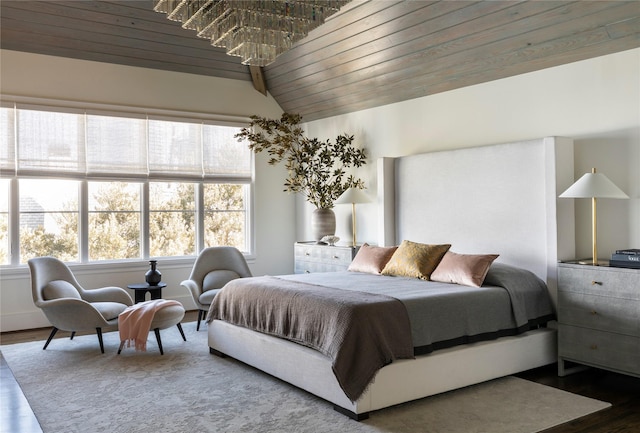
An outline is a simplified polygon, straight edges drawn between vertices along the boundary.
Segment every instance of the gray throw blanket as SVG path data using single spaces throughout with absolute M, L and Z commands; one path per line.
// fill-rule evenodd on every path
M 334 374 L 347 397 L 354 401 L 361 396 L 379 369 L 397 359 L 414 358 L 409 318 L 403 303 L 396 299 L 385 295 L 342 290 L 266 276 L 237 279 L 230 282 L 216 295 L 209 310 L 208 321 L 218 319 L 267 334 L 284 338 L 317 350 L 331 359 Z
M 553 314 L 552 306 L 549 296 L 540 296 L 548 293 L 546 285 L 543 281 L 530 271 L 523 269 L 500 263 L 493 263 L 486 276 L 484 282 L 485 285 L 493 285 L 505 288 L 511 299 L 512 311 L 517 328 L 527 325 L 529 320 L 533 318 L 537 318 Z

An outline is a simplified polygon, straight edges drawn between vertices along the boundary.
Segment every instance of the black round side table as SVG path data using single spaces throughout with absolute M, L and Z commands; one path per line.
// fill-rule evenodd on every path
M 131 284 L 126 287 L 135 291 L 135 303 L 143 302 L 145 301 L 146 293 L 149 292 L 151 300 L 158 299 L 162 298 L 162 288 L 166 287 L 166 283 L 161 282 L 156 285 L 152 286 L 147 283 Z

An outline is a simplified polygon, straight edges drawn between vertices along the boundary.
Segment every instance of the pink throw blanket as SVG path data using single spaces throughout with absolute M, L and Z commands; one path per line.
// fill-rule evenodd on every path
M 139 303 L 128 307 L 119 315 L 118 324 L 121 343 L 127 342 L 127 347 L 131 346 L 132 340 L 135 345 L 135 350 L 140 351 L 146 351 L 146 345 L 151 323 L 156 312 L 165 307 L 173 305 L 183 305 L 179 302 L 174 300 L 157 299 Z

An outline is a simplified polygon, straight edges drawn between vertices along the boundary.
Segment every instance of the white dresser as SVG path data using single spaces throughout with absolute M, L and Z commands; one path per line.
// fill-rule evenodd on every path
M 294 273 L 326 272 L 345 271 L 355 256 L 358 248 L 349 246 L 339 246 L 319 245 L 314 242 L 296 242 L 294 246 Z
M 583 265 L 571 263 L 559 263 L 558 268 L 558 312 L 559 334 L 559 354 L 558 373 L 561 377 L 570 372 L 565 367 L 565 360 L 640 377 L 640 269 L 636 269 Z

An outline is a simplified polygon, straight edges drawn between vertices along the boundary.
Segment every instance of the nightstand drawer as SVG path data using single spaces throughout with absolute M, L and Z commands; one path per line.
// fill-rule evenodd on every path
M 558 277 L 559 281 L 558 288 L 559 291 L 577 292 L 581 293 L 636 300 L 640 301 L 640 287 L 638 280 L 640 274 L 637 270 L 621 268 L 600 267 L 580 266 L 580 268 L 564 266 L 558 267 Z
M 571 361 L 638 376 L 640 375 L 640 270 L 602 266 L 581 265 L 573 263 L 560 263 L 558 267 L 558 294 L 557 303 L 559 338 L 559 356 L 558 371 L 560 375 L 566 375 L 565 361 Z
M 573 292 L 558 291 L 558 318 L 561 323 L 634 336 L 640 337 L 640 301 L 603 296 L 598 296 Z
M 565 359 L 584 363 L 599 367 L 611 369 L 636 375 L 640 375 L 640 338 L 636 337 L 559 324 L 559 356 Z

